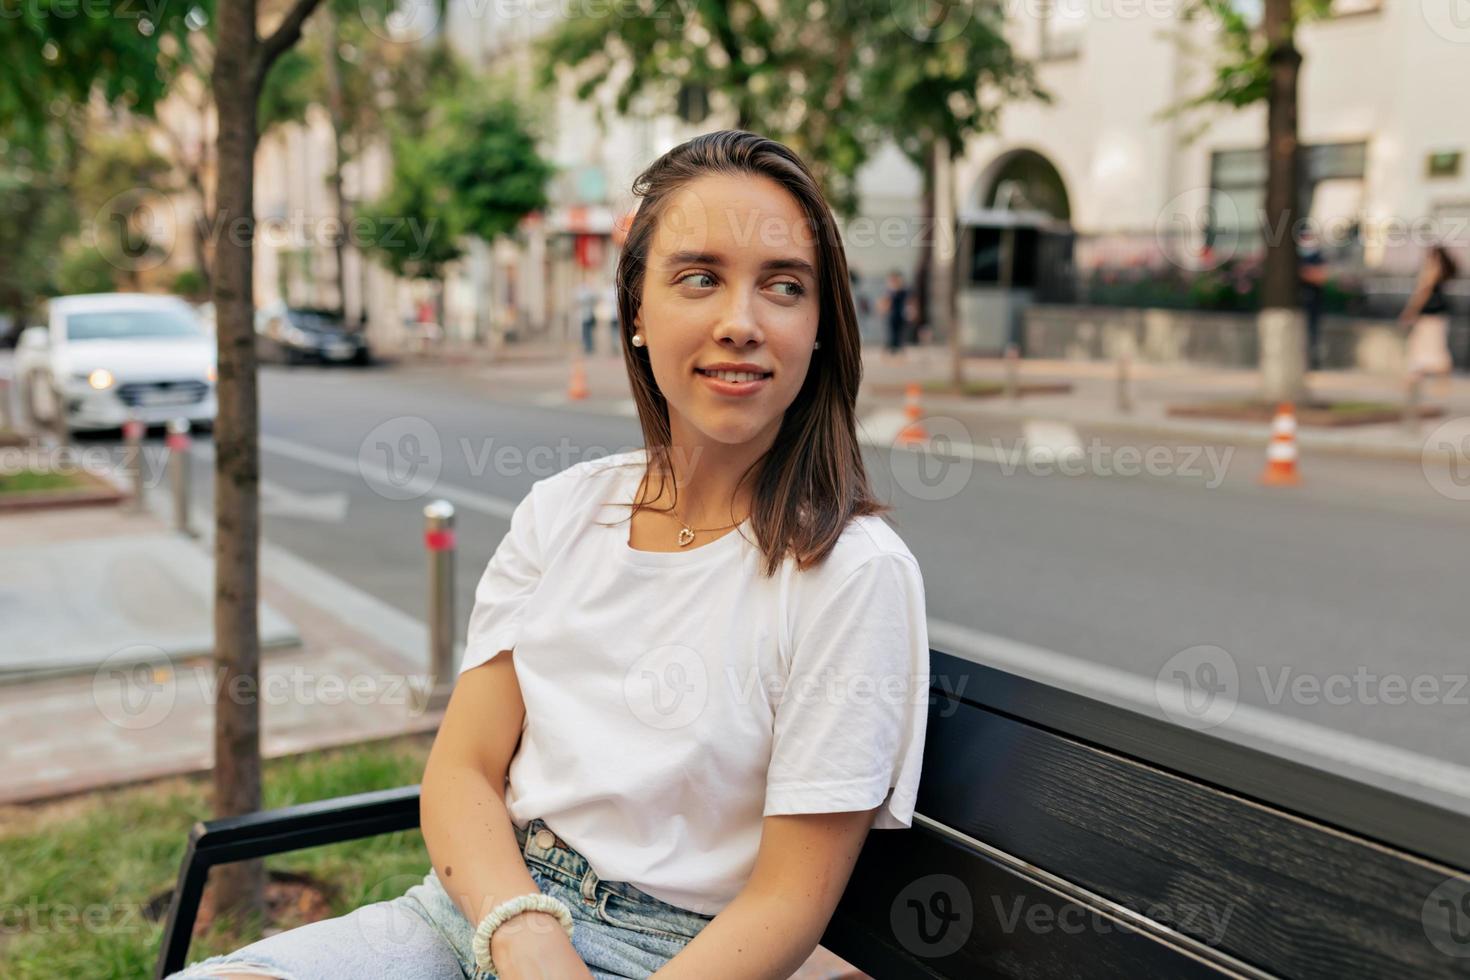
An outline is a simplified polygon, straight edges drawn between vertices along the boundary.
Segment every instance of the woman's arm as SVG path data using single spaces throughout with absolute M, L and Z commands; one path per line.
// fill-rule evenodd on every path
M 771 816 L 764 818 L 760 848 L 750 878 L 737 896 L 679 953 L 652 975 L 657 980 L 704 980 L 714 976 L 726 980 L 786 980 L 807 960 L 816 948 L 845 889 L 876 814 L 878 810 Z
M 429 757 L 421 785 L 421 830 L 434 867 L 446 891 L 474 926 L 499 903 L 520 895 L 541 891 L 527 869 L 504 799 L 505 777 L 519 741 L 525 711 L 510 651 L 501 651 L 492 660 L 459 675 Z M 556 918 L 544 912 L 523 912 L 495 931 L 490 950 L 502 980 L 530 977 L 591 977 Z
M 1437 271 L 1431 268 L 1426 262 L 1421 268 L 1413 291 L 1398 319 L 1399 324 L 1407 326 L 1413 323 L 1434 288 Z

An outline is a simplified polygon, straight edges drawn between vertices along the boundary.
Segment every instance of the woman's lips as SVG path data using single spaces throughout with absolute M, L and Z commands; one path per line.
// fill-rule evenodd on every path
M 696 374 L 717 394 L 738 397 L 750 396 L 760 391 L 770 381 L 771 376 L 767 375 L 757 380 L 736 382 L 722 379 L 696 370 Z

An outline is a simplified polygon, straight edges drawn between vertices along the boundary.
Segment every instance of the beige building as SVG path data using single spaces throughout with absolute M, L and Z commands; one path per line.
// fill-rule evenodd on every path
M 1223 247 L 1252 248 L 1258 244 L 1264 185 L 1265 108 L 1211 109 L 1170 116 L 1166 110 L 1204 92 L 1216 48 L 1213 24 L 1181 22 L 1177 0 L 1025 0 L 1013 5 L 1012 40 L 1019 52 L 1037 63 L 1039 80 L 1055 101 L 1008 106 L 997 132 L 971 142 L 956 175 L 961 208 L 982 208 L 1020 199 L 1065 219 L 1083 236 L 1112 237 L 1090 256 L 1101 261 L 1131 249 L 1181 251 L 1184 262 L 1199 248 L 1209 227 L 1224 231 Z M 1414 265 L 1426 237 L 1448 237 L 1462 252 L 1470 240 L 1470 165 L 1470 116 L 1460 110 L 1461 94 L 1470 90 L 1470 21 L 1456 20 L 1448 1 L 1339 0 L 1337 16 L 1300 27 L 1298 44 L 1304 59 L 1299 88 L 1299 130 L 1304 152 L 1303 206 L 1329 246 L 1339 246 L 1369 268 L 1401 269 Z M 1239 7 L 1259 11 L 1260 0 L 1245 0 Z
M 1264 181 L 1264 106 L 1237 111 L 1214 108 L 1171 117 L 1166 111 L 1202 91 L 1216 50 L 1211 24 L 1180 22 L 1177 0 L 1016 0 L 1009 8 L 1012 43 L 1031 60 L 1054 101 L 1007 106 L 995 132 L 971 141 L 956 166 L 955 190 L 962 223 L 1005 224 L 1017 215 L 1050 216 L 1076 235 L 1076 264 L 1196 262 L 1207 239 L 1221 255 L 1258 249 Z M 1455 19 L 1448 0 L 1401 3 L 1343 0 L 1336 17 L 1301 28 L 1300 134 L 1305 148 L 1303 205 L 1338 261 L 1401 275 L 1412 269 L 1428 240 L 1445 240 L 1470 259 L 1470 116 L 1458 110 L 1460 92 L 1470 91 L 1470 24 Z M 446 281 L 445 332 L 457 341 L 537 338 L 581 342 L 578 289 L 607 290 L 615 267 L 612 226 L 632 205 L 630 182 L 646 164 L 685 138 L 729 123 L 691 103 L 685 118 L 640 105 L 622 119 L 605 97 L 603 118 L 569 93 L 534 91 L 529 44 L 552 25 L 559 6 L 455 0 L 443 26 L 433 22 L 432 4 L 416 4 L 402 29 L 404 40 L 429 40 L 440 28 L 466 57 L 515 81 L 542 129 L 543 151 L 558 167 L 548 209 L 526 221 L 514 240 L 471 244 Z M 335 305 L 329 237 L 334 212 L 326 180 L 332 147 L 324 113 L 314 109 L 304 126 L 280 126 L 261 140 L 255 196 L 263 230 L 257 247 L 256 298 Z M 912 274 L 918 254 L 921 176 L 895 149 L 878 153 L 860 177 L 865 213 L 846 230 L 850 260 L 871 299 L 889 268 Z M 425 284 L 400 281 L 348 248 L 345 307 L 352 318 L 365 308 L 377 343 L 397 343 L 428 290 Z M 382 191 L 389 172 L 388 154 L 379 147 L 344 168 L 349 200 L 369 199 Z M 961 246 L 961 277 L 986 276 L 979 239 Z M 598 302 L 597 347 L 611 350 L 607 297 Z M 877 340 L 875 321 L 864 330 Z

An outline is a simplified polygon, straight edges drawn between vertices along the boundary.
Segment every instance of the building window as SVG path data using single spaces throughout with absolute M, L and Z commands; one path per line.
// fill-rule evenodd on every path
M 1299 218 L 1306 217 L 1317 227 L 1329 249 L 1347 252 L 1358 247 L 1366 158 L 1366 142 L 1308 145 L 1301 147 L 1297 210 Z M 1218 151 L 1212 154 L 1210 207 L 1207 219 L 1206 240 L 1214 246 L 1220 237 L 1232 242 L 1239 251 L 1249 251 L 1264 246 L 1267 164 L 1264 149 Z
M 1426 158 L 1426 178 L 1454 178 L 1459 176 L 1461 171 L 1462 154 L 1459 150 L 1453 151 L 1438 151 L 1429 153 Z
M 1076 57 L 1080 53 L 1083 30 L 1086 22 L 1086 0 L 1042 0 L 1040 8 L 1040 59 L 1045 60 L 1056 60 Z

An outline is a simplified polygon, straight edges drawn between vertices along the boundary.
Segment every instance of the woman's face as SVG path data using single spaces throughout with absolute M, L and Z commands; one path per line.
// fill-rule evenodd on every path
M 709 175 L 691 182 L 671 196 L 654 233 L 645 271 L 641 306 L 634 323 L 643 336 L 656 382 L 669 406 L 671 436 L 680 445 L 711 441 L 732 445 L 774 439 L 783 416 L 801 388 L 811 360 L 819 322 L 818 262 L 813 230 L 798 202 L 769 177 Z M 751 381 L 748 374 L 721 378 L 711 373 L 719 365 L 743 364 L 760 376 Z

